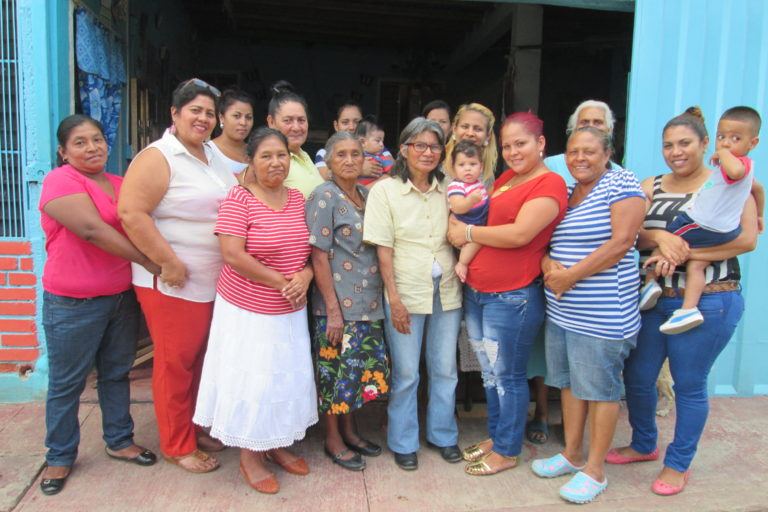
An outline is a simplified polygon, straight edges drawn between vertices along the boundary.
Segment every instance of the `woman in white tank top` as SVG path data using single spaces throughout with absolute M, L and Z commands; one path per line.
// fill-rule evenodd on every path
M 239 174 L 247 167 L 248 158 L 246 152 L 247 140 L 253 128 L 253 98 L 248 94 L 238 89 L 228 89 L 223 92 L 218 102 L 220 135 L 211 141 L 211 148 L 227 165 L 232 173 Z
M 220 94 L 217 89 L 198 79 L 191 79 L 181 83 L 174 92 L 171 113 L 174 127 L 136 156 L 127 172 L 118 206 L 118 211 L 125 230 L 132 242 L 163 270 L 157 278 L 139 266 L 133 266 L 133 282 L 154 343 L 153 394 L 160 438 L 160 447 L 166 460 L 191 472 L 200 473 L 218 468 L 218 461 L 198 448 L 216 452 L 224 446 L 193 426 L 192 417 L 212 312 L 216 282 L 222 263 L 217 239 L 213 232 L 220 204 L 236 180 L 224 161 L 213 151 L 207 141 L 216 122 L 216 101 Z

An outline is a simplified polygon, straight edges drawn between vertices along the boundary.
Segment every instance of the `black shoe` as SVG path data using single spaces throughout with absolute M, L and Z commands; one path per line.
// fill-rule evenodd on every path
M 437 450 L 445 461 L 451 463 L 455 463 L 459 462 L 463 460 L 463 456 L 460 448 L 456 445 L 454 445 L 443 447 L 438 446 L 428 441 L 427 444 L 430 448 Z
M 157 457 L 155 453 L 148 449 L 145 449 L 135 457 L 126 457 L 118 456 L 114 454 L 105 446 L 105 451 L 109 457 L 121 461 L 133 463 L 142 466 L 151 466 L 157 462 Z
M 395 462 L 399 468 L 408 471 L 416 470 L 418 467 L 418 460 L 416 452 L 404 454 L 393 452 Z
M 69 475 L 68 473 L 65 477 L 51 479 L 45 478 L 41 480 L 40 487 L 41 491 L 46 495 L 53 495 L 57 494 L 62 491 L 62 490 Z
M 359 453 L 355 453 L 354 457 L 346 460 L 342 458 L 351 450 L 345 450 L 340 452 L 335 455 L 329 451 L 327 447 L 323 447 L 327 456 L 336 464 L 337 464 L 343 468 L 352 471 L 361 471 L 365 469 L 366 465 L 365 461 Z
M 368 440 L 361 438 L 361 445 L 353 445 L 349 443 L 345 443 L 348 448 L 353 451 L 361 455 L 371 457 L 379 456 L 382 452 L 382 447 Z

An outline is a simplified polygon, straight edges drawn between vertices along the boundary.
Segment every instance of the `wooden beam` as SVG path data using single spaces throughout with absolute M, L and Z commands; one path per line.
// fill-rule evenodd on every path
M 495 3 L 519 3 L 517 4 L 527 3 L 565 7 L 610 11 L 627 12 L 634 12 L 635 8 L 635 0 L 494 0 Z M 463 1 L 481 3 L 487 2 L 487 0 L 460 0 Z
M 513 4 L 497 4 L 491 11 L 487 12 L 482 21 L 473 28 L 451 54 L 444 73 L 454 73 L 472 62 L 481 55 L 504 35 L 510 29 L 515 8 Z

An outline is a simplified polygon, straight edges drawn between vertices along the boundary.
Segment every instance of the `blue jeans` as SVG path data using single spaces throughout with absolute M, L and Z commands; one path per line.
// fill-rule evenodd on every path
M 674 438 L 666 451 L 664 465 L 679 472 L 684 472 L 689 468 L 697 449 L 697 445 L 704 428 L 709 410 L 707 390 L 707 379 L 714 362 L 731 338 L 744 310 L 744 301 L 739 291 L 703 294 L 698 306 L 704 318 L 703 324 L 687 332 L 670 336 L 660 333 L 659 326 L 666 321 L 674 310 L 681 307 L 682 298 L 661 298 L 653 309 L 642 314 L 642 325 L 636 347 L 625 362 L 624 378 L 630 423 L 633 429 L 631 447 L 639 453 L 648 454 L 656 448 L 658 435 L 655 418 L 657 398 L 656 381 L 664 359 L 668 357 L 675 390 L 676 418 Z
M 488 428 L 494 451 L 504 456 L 515 456 L 521 453 L 529 400 L 529 390 L 527 380 L 527 364 L 532 345 L 542 325 L 545 309 L 543 291 L 540 283 L 536 282 L 526 287 L 506 292 L 486 293 L 477 291 L 468 286 L 464 287 L 464 304 L 468 336 L 482 369 L 482 376 L 487 400 Z
M 78 416 L 79 398 L 85 386 L 87 377 L 95 363 L 98 375 L 97 388 L 102 417 L 103 438 L 110 450 L 120 450 L 133 444 L 133 421 L 130 414 L 130 391 L 128 375 L 135 358 L 139 316 L 139 308 L 133 289 L 119 294 L 83 299 L 60 296 L 45 292 L 43 299 L 43 322 L 49 359 L 49 382 L 46 403 L 46 462 L 53 466 L 71 466 L 76 459 L 80 437 Z
M 391 390 L 388 408 L 388 425 L 387 444 L 392 451 L 400 454 L 416 452 L 419 448 L 419 429 L 417 405 L 417 390 L 420 378 L 419 368 L 422 339 L 426 338 L 425 357 L 428 375 L 428 401 L 426 423 L 426 437 L 429 442 L 441 447 L 456 445 L 458 441 L 458 430 L 455 414 L 455 394 L 457 382 L 457 337 L 462 314 L 461 308 L 443 312 L 439 294 L 439 280 L 434 284 L 433 314 L 411 314 L 410 334 L 402 334 L 395 329 L 392 323 L 390 306 L 385 303 L 385 333 L 392 361 Z

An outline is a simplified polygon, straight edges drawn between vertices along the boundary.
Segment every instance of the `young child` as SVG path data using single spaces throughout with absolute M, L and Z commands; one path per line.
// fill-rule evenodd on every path
M 384 141 L 385 133 L 373 118 L 367 117 L 358 123 L 354 133 L 361 143 L 363 148 L 365 158 L 377 161 L 382 167 L 382 176 L 388 175 L 393 167 L 394 161 L 391 154 L 384 146 Z M 368 177 L 359 177 L 358 182 L 369 187 L 380 178 Z
M 462 140 L 454 146 L 451 155 L 453 163 L 453 168 L 456 178 L 447 188 L 447 195 L 450 208 L 458 220 L 470 225 L 485 225 L 487 220 L 489 205 L 489 198 L 486 187 L 480 179 L 483 172 L 482 149 L 470 140 Z M 461 281 L 465 282 L 467 275 L 467 267 L 481 246 L 475 243 L 468 243 L 461 248 L 458 262 L 454 268 Z
M 753 108 L 740 106 L 726 110 L 718 122 L 716 138 L 716 150 L 712 157 L 712 164 L 718 167 L 720 172 L 714 171 L 686 211 L 679 213 L 668 226 L 667 230 L 683 238 L 691 248 L 717 246 L 735 239 L 741 232 L 740 221 L 743 209 L 751 192 L 755 197 L 758 213 L 758 227 L 761 232 L 763 227 L 764 189 L 754 178 L 752 160 L 746 155 L 758 144 L 761 121 L 759 114 Z M 704 319 L 697 306 L 705 287 L 705 269 L 712 262 L 694 259 L 686 261 L 686 277 L 683 303 L 659 329 L 664 334 L 678 334 L 689 330 L 703 323 Z M 662 258 L 655 252 L 644 265 L 648 270 L 640 298 L 640 311 L 653 308 L 662 292 L 655 271 L 648 267 Z M 691 107 L 685 112 L 703 120 L 699 107 Z

